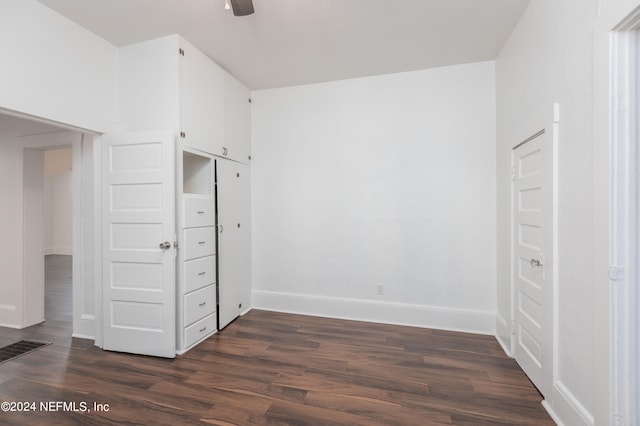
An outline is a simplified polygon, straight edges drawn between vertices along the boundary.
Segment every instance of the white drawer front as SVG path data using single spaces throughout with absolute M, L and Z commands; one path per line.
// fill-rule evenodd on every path
M 187 348 L 195 343 L 199 340 L 211 334 L 216 331 L 216 318 L 215 314 L 213 314 L 207 317 L 206 317 L 190 326 L 185 329 L 184 337 L 185 341 L 185 348 Z
M 185 325 L 189 325 L 216 311 L 216 301 L 215 286 L 212 285 L 193 292 L 184 296 L 184 315 Z
M 215 214 L 214 203 L 212 199 L 202 198 L 184 198 L 184 227 L 187 228 L 192 227 L 213 226 L 215 223 Z
M 216 265 L 215 260 L 216 262 L 215 255 L 184 262 L 184 272 L 185 294 L 201 288 L 215 283 Z
M 196 228 L 184 230 L 184 260 L 188 260 L 215 254 L 215 227 L 207 227 L 205 228 Z

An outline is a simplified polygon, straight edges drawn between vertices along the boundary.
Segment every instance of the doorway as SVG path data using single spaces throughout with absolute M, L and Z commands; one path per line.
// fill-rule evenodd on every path
M 73 256 L 73 263 L 66 257 L 66 262 L 71 264 L 72 273 L 67 273 L 67 286 L 71 286 L 72 301 L 66 301 L 66 313 L 72 315 L 72 333 L 64 332 L 69 342 L 72 336 L 92 339 L 96 338 L 95 323 L 95 269 L 96 253 L 93 247 L 97 232 L 94 227 L 96 220 L 94 216 L 99 209 L 96 205 L 94 171 L 96 137 L 83 133 L 58 129 L 59 131 L 17 138 L 22 166 L 22 183 L 19 189 L 23 200 L 17 227 L 22 230 L 20 257 L 19 263 L 22 267 L 22 278 L 17 282 L 22 283 L 21 298 L 16 306 L 22 311 L 22 320 L 18 329 L 45 321 L 44 255 Z M 68 169 L 50 173 L 58 178 L 51 185 L 59 188 L 65 186 L 67 204 L 45 220 L 45 155 L 55 156 L 60 153 L 47 154 L 62 148 L 71 149 L 71 174 Z M 47 234 L 52 230 L 45 230 L 45 222 L 54 222 L 55 228 L 47 243 Z M 56 216 L 67 216 L 64 226 Z M 64 162 L 58 159 L 53 163 L 69 162 L 68 156 Z M 69 226 L 71 230 L 71 242 L 69 238 Z
M 73 331 L 73 277 L 73 225 L 75 219 L 73 205 L 73 160 L 71 139 L 80 139 L 79 133 L 59 132 L 19 138 L 23 145 L 22 189 L 23 195 L 23 283 L 24 287 L 23 326 L 29 326 L 45 322 L 44 329 L 40 333 L 69 339 Z M 60 143 L 65 139 L 70 139 L 65 145 Z
M 72 273 L 73 267 L 73 170 L 72 166 L 73 160 L 71 145 L 44 151 L 44 271 L 44 314 L 45 324 L 57 329 L 66 336 L 71 336 L 73 329 L 73 308 L 72 299 L 73 277 Z

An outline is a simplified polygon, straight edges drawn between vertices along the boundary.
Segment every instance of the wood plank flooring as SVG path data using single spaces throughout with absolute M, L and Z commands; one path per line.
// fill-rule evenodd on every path
M 61 336 L 61 322 L 19 330 L 0 329 L 0 341 L 10 343 L 29 333 L 53 338 L 54 344 L 0 366 L 0 401 L 37 402 L 35 413 L 0 412 L 0 425 L 70 424 L 87 425 L 120 424 L 177 425 L 197 424 L 228 425 L 554 425 L 541 405 L 541 397 L 513 360 L 506 357 L 494 338 L 489 336 L 302 316 L 253 310 L 184 355 L 172 360 L 101 351 L 90 341 Z M 86 403 L 91 412 L 69 412 L 62 406 L 53 411 L 42 411 L 39 403 L 54 401 L 73 403 L 81 410 Z M 109 411 L 93 411 L 94 404 L 108 404 Z

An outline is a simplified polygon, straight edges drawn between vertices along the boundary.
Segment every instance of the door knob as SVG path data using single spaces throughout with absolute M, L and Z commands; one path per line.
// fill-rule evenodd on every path
M 171 248 L 171 243 L 167 241 L 164 242 L 159 244 L 159 248 L 165 250 L 166 250 Z
M 541 260 L 531 258 L 533 259 L 530 260 L 530 264 L 532 268 L 537 267 L 539 267 L 543 265 L 543 263 L 539 261 Z

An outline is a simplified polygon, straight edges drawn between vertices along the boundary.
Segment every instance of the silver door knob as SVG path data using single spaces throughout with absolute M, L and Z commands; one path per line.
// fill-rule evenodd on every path
M 166 250 L 171 248 L 171 243 L 167 241 L 164 242 L 159 244 L 159 248 L 165 250 Z
M 532 268 L 537 267 L 539 267 L 543 265 L 539 260 L 535 259 L 531 259 L 530 262 L 530 264 Z

